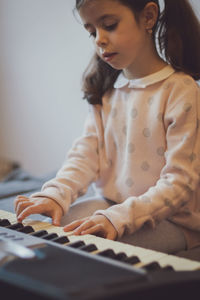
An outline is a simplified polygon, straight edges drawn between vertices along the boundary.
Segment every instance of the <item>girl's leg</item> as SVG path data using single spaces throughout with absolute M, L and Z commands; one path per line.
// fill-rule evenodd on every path
M 86 217 L 90 216 L 96 211 L 100 209 L 106 209 L 115 203 L 111 201 L 102 197 L 96 196 L 92 197 L 83 199 L 77 199 L 76 202 L 71 205 L 68 213 L 62 217 L 61 222 L 61 226 L 64 226 L 76 220 Z
M 186 241 L 183 233 L 181 229 L 177 226 L 169 221 L 165 220 L 157 225 L 155 229 L 152 229 L 145 226 L 132 235 L 127 235 L 121 238 L 119 241 L 136 246 L 162 252 L 164 253 L 173 254 L 177 253 L 179 251 L 186 250 Z

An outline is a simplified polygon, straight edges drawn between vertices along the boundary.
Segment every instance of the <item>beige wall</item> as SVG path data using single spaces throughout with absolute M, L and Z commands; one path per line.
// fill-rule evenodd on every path
M 0 129 L 0 155 L 19 161 L 25 169 L 35 174 L 43 174 L 59 168 L 72 142 L 81 132 L 86 113 L 86 103 L 81 99 L 80 82 L 82 73 L 88 61 L 92 48 L 88 40 L 88 35 L 73 17 L 72 11 L 74 0 L 0 0 Z

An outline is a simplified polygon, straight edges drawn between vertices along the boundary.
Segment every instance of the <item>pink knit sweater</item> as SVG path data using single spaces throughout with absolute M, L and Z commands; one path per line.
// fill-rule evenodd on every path
M 169 65 L 160 71 L 147 77 L 135 80 L 127 80 L 121 72 L 112 91 L 103 97 L 103 105 L 90 106 L 89 114 L 85 124 L 83 135 L 77 139 L 68 154 L 66 160 L 55 178 L 44 184 L 41 192 L 31 195 L 35 197 L 49 197 L 58 202 L 66 214 L 70 205 L 78 197 L 86 192 L 89 185 L 94 182 L 98 193 L 117 203 L 106 210 L 99 210 L 94 214 L 103 214 L 110 220 L 117 230 L 119 239 L 123 234 L 131 234 L 140 229 L 145 222 L 154 228 L 163 218 L 170 220 L 182 228 L 187 240 L 188 248 L 200 245 L 200 191 L 199 187 L 200 157 L 200 90 L 197 84 L 190 76 L 174 71 Z

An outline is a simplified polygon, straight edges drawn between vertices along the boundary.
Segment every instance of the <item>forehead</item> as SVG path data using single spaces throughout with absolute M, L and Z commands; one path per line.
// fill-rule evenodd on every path
M 84 24 L 88 23 L 92 23 L 96 20 L 97 20 L 103 16 L 109 16 L 119 15 L 122 11 L 124 9 L 128 9 L 126 6 L 122 5 L 119 1 L 115 0 L 86 0 L 83 6 L 80 7 L 79 12 L 81 18 Z

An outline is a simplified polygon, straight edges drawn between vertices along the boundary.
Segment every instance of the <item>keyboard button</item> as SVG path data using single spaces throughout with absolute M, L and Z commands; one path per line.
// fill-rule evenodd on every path
M 1 219 L 0 222 L 0 226 L 3 227 L 10 225 L 12 224 L 8 221 L 10 220 L 5 219 Z
M 55 238 L 51 241 L 58 243 L 59 244 L 64 244 L 69 242 L 69 240 L 67 236 L 60 236 Z
M 16 230 L 24 227 L 25 226 L 21 223 L 17 223 L 10 225 L 6 226 L 6 228 L 14 230 Z
M 108 249 L 104 250 L 98 253 L 99 256 L 107 257 L 110 258 L 115 259 L 116 255 L 114 251 L 111 249 Z
M 86 245 L 85 245 L 81 247 L 80 246 L 80 250 L 82 250 L 88 252 L 92 252 L 97 250 L 97 248 L 95 244 L 88 244 Z
M 20 232 L 28 234 L 34 232 L 34 228 L 33 230 L 32 226 L 25 226 L 22 228 L 16 230 L 19 232 Z
M 147 271 L 154 271 L 161 270 L 161 269 L 160 265 L 156 262 L 152 262 L 148 264 L 143 267 L 142 269 L 145 269 Z
M 59 236 L 55 233 L 51 233 L 47 234 L 41 237 L 44 239 L 47 240 L 52 240 L 58 237 Z
M 33 236 L 38 237 L 42 237 L 48 234 L 49 233 L 45 230 L 41 230 L 37 231 L 33 233 L 30 234 Z
M 128 263 L 129 264 L 133 265 L 140 262 L 140 259 L 136 256 L 131 256 L 129 257 L 125 259 L 124 258 L 124 262 Z
M 82 241 L 76 241 L 71 243 L 67 246 L 74 248 L 79 248 L 85 245 L 86 244 Z

